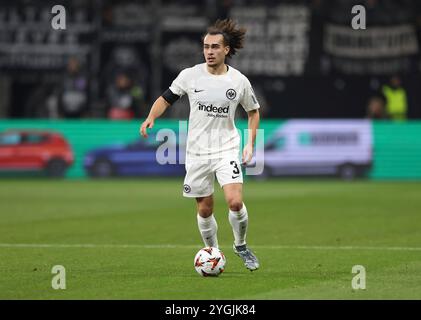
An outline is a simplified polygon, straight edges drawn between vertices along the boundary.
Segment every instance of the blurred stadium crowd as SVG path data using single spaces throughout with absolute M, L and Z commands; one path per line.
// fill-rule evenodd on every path
M 229 63 L 247 75 L 251 81 L 262 106 L 262 113 L 264 118 L 365 118 L 401 120 L 421 118 L 421 63 L 420 46 L 421 24 L 421 2 L 413 0 L 334 0 L 282 1 L 234 0 L 144 0 L 134 1 L 98 0 L 51 1 L 19 0 L 2 0 L 0 4 L 0 112 L 0 118 L 95 118 L 128 119 L 145 117 L 154 99 L 164 91 L 183 68 L 202 62 L 201 37 L 207 26 L 218 18 L 232 17 L 248 29 L 245 47 Z M 54 30 L 51 26 L 51 7 L 61 3 L 66 9 L 67 30 Z M 365 5 L 367 16 L 367 30 L 355 30 L 351 29 L 352 7 L 358 4 Z M 189 110 L 184 97 L 165 114 L 170 118 L 186 118 Z M 238 116 L 246 117 L 240 110 Z

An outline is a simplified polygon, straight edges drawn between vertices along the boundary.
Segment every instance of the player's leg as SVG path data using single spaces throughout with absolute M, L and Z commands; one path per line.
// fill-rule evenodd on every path
M 243 183 L 241 168 L 238 160 L 228 159 L 222 159 L 219 164 L 216 173 L 217 179 L 224 191 L 225 198 L 229 209 L 229 220 L 233 230 L 234 238 L 234 250 L 243 260 L 247 268 L 251 270 L 255 270 L 260 266 L 257 258 L 247 246 L 246 239 L 248 224 L 248 214 L 247 209 L 243 202 L 242 191 L 242 181 Z
M 186 174 L 184 182 L 184 188 L 183 195 L 186 197 L 195 198 L 197 205 L 197 219 L 198 227 L 204 243 L 208 247 L 218 247 L 217 234 L 217 224 L 213 212 L 213 208 L 214 174 L 212 171 L 208 161 L 200 162 L 186 162 Z
M 216 220 L 213 213 L 213 195 L 205 197 L 200 197 L 196 198 L 197 208 L 197 219 L 199 231 L 202 237 L 204 243 L 206 247 L 218 247 L 217 234 L 217 230 L 218 228 Z
M 246 239 L 248 224 L 248 214 L 247 209 L 242 200 L 242 184 L 236 183 L 223 185 L 223 187 L 225 198 L 229 208 L 229 220 L 233 230 L 234 238 L 234 242 L 233 249 L 236 254 L 241 257 L 247 269 L 253 271 L 259 269 L 259 262 L 256 256 L 246 244 Z
M 232 227 L 234 236 L 234 244 L 237 246 L 242 246 L 246 244 L 246 238 L 248 223 L 248 213 L 246 208 L 242 200 L 242 183 L 232 183 L 230 184 L 225 184 L 223 187 L 226 202 L 228 206 L 229 210 L 229 221 Z

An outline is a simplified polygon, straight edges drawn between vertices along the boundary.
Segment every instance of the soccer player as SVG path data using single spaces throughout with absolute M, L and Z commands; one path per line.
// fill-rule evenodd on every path
M 243 180 L 241 166 L 247 163 L 251 160 L 260 119 L 259 106 L 250 83 L 246 76 L 226 63 L 227 58 L 231 58 L 243 45 L 246 29 L 237 26 L 235 22 L 229 19 L 215 21 L 214 25 L 210 26 L 203 38 L 203 51 L 205 62 L 183 70 L 179 74 L 172 84 L 154 103 L 147 118 L 142 124 L 140 130 L 141 135 L 146 138 L 148 128 L 152 128 L 156 119 L 161 116 L 168 107 L 183 95 L 188 94 L 190 109 L 186 153 L 185 174 L 183 196 L 196 198 L 198 227 L 206 247 L 218 247 L 217 233 L 218 229 L 213 210 L 213 199 L 215 175 L 224 192 L 229 211 L 228 215 L 234 236 L 234 252 L 243 259 L 245 266 L 252 271 L 259 268 L 259 260 L 246 244 L 246 235 L 248 224 L 248 213 L 242 197 L 242 186 Z M 243 149 L 241 163 L 239 158 L 240 138 L 234 123 L 235 108 L 240 104 L 248 114 L 249 139 Z

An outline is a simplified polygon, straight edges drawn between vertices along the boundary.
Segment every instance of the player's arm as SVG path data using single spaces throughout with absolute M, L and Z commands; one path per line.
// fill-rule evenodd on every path
M 259 126 L 260 119 L 260 115 L 259 110 L 260 106 L 256 98 L 253 90 L 249 80 L 244 76 L 244 92 L 242 95 L 240 102 L 244 109 L 248 115 L 248 140 L 243 150 L 242 157 L 242 164 L 247 164 L 252 159 L 254 145 L 256 140 L 257 130 Z
M 255 144 L 257 132 L 257 130 L 259 127 L 260 120 L 260 116 L 259 109 L 253 109 L 255 110 L 248 111 L 248 140 L 243 150 L 243 155 L 242 160 L 243 164 L 244 164 L 248 163 L 251 159 L 253 154 L 253 149 Z
M 148 138 L 147 130 L 153 127 L 155 119 L 159 118 L 172 103 L 176 101 L 179 97 L 171 92 L 169 89 L 155 101 L 151 109 L 147 118 L 142 124 L 140 129 L 140 133 L 144 138 Z
M 177 77 L 170 86 L 154 103 L 146 120 L 142 124 L 140 129 L 140 133 L 144 138 L 148 138 L 147 129 L 152 128 L 155 120 L 163 114 L 167 108 L 182 96 L 187 93 L 187 84 L 186 82 L 189 77 L 189 69 L 183 69 Z

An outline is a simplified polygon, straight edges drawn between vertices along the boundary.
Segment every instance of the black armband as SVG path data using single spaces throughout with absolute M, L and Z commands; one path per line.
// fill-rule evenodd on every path
M 175 94 L 169 89 L 168 89 L 161 95 L 170 105 L 172 104 L 180 98 L 181 97 Z

